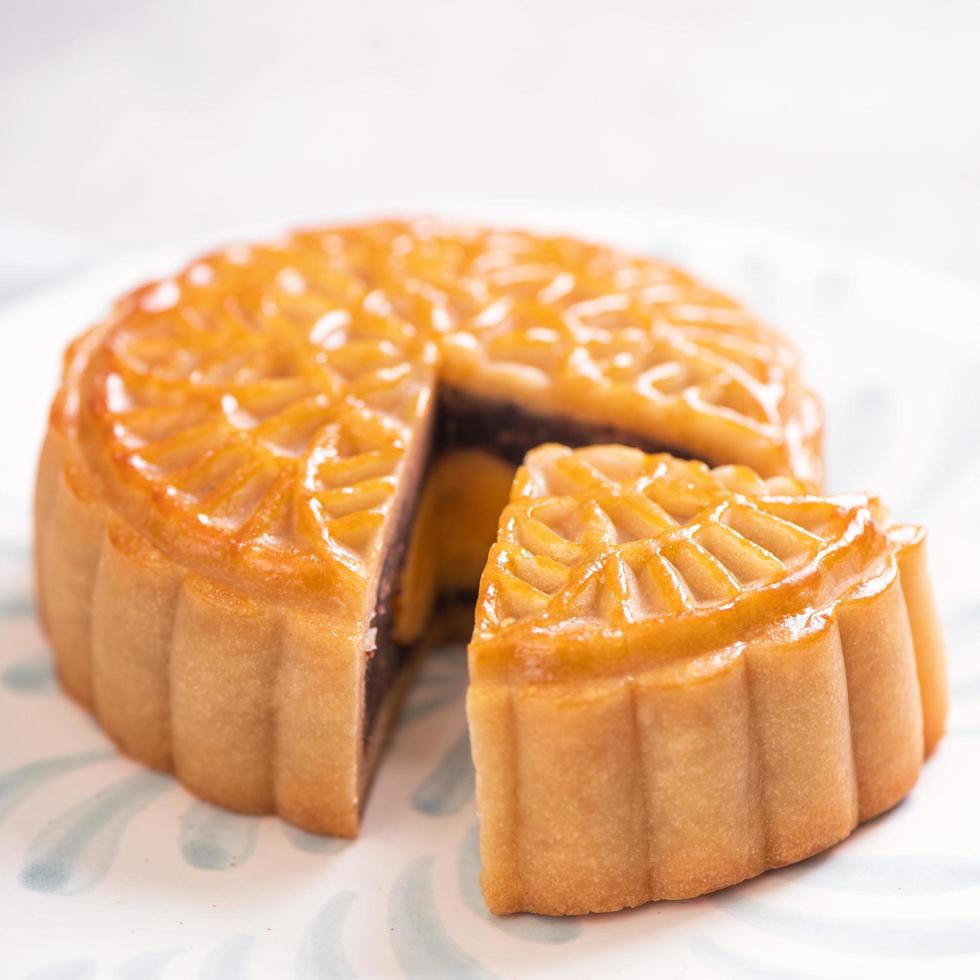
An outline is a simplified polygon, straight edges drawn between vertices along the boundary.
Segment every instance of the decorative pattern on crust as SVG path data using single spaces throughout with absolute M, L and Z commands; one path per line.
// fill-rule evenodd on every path
M 575 452 L 556 446 L 536 449 L 518 475 L 485 578 L 486 595 L 476 636 L 510 627 L 577 632 L 593 624 L 627 630 L 631 624 L 662 620 L 671 624 L 747 598 L 747 594 L 773 585 L 814 562 L 826 564 L 830 553 L 846 538 L 850 546 L 873 531 L 869 515 L 878 505 L 862 497 L 829 499 L 812 496 L 806 484 L 783 476 L 764 481 L 748 468 L 732 466 L 711 470 L 704 464 L 617 447 L 597 446 Z
M 889 526 L 880 503 L 864 495 L 820 498 L 791 478 L 763 479 L 744 467 L 717 467 L 606 445 L 577 450 L 547 445 L 531 453 L 519 472 L 482 583 L 470 660 L 468 707 L 477 772 L 485 894 L 492 911 L 566 914 L 622 908 L 654 899 L 692 897 L 823 850 L 905 796 L 944 727 L 946 695 L 942 642 L 927 576 L 922 529 Z
M 354 257 L 296 239 L 283 248 L 235 250 L 200 260 L 174 279 L 140 289 L 118 303 L 111 320 L 79 345 L 56 411 L 57 420 L 78 443 L 87 466 L 101 478 L 109 504 L 127 521 L 180 560 L 226 584 L 278 591 L 279 597 L 302 602 L 305 589 L 354 588 L 370 576 L 407 452 L 424 428 L 429 405 L 436 351 L 420 330 L 394 313 L 385 297 L 354 272 Z
M 121 300 L 109 320 L 76 346 L 53 418 L 80 446 L 86 465 L 101 479 L 109 504 L 160 548 L 229 585 L 261 578 L 269 588 L 284 563 L 293 570 L 284 593 L 297 596 L 297 577 L 317 590 L 335 578 L 364 577 L 372 563 L 406 452 L 425 423 L 435 377 L 546 413 L 582 415 L 592 423 L 624 422 L 642 437 L 676 444 L 705 459 L 734 453 L 765 472 L 815 477 L 819 471 L 819 412 L 797 379 L 795 356 L 787 344 L 727 299 L 663 263 L 568 239 L 452 227 L 417 220 L 296 234 L 278 245 L 231 249 L 202 258 L 173 278 L 144 287 Z

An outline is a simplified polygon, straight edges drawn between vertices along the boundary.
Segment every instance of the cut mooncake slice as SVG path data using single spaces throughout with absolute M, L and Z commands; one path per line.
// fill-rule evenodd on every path
M 925 564 L 924 530 L 890 523 L 878 499 L 861 494 L 822 497 L 791 477 L 762 478 L 744 466 L 718 467 L 611 445 L 575 450 L 551 444 L 532 451 L 516 477 L 481 584 L 469 661 L 468 712 L 476 770 L 485 898 L 494 913 L 525 911 L 559 915 L 619 909 L 657 899 L 694 897 L 822 851 L 906 796 L 945 728 L 946 688 L 943 645 Z

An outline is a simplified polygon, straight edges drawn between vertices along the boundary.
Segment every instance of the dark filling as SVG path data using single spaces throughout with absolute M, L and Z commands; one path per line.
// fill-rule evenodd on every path
M 478 448 L 495 454 L 516 466 L 520 465 L 527 452 L 543 443 L 558 442 L 573 448 L 604 443 L 616 443 L 634 447 L 647 452 L 671 452 L 674 456 L 687 457 L 685 452 L 645 439 L 626 429 L 611 425 L 598 424 L 572 418 L 541 414 L 526 410 L 517 403 L 474 395 L 453 387 L 441 387 L 438 396 L 435 445 L 440 449 Z
M 412 647 L 396 642 L 393 637 L 394 617 L 399 586 L 414 523 L 429 467 L 434 458 L 431 435 L 426 439 L 427 445 L 414 466 L 409 466 L 408 480 L 415 482 L 404 495 L 402 504 L 395 516 L 394 523 L 388 532 L 388 544 L 379 577 L 375 611 L 371 626 L 375 631 L 375 649 L 368 656 L 365 674 L 365 694 L 364 743 L 368 741 L 387 693 L 412 651 Z
M 671 452 L 674 456 L 686 457 L 687 453 L 642 438 L 623 428 L 531 412 L 514 403 L 470 394 L 458 388 L 444 386 L 439 390 L 433 435 L 406 477 L 415 483 L 403 498 L 403 503 L 389 532 L 388 545 L 380 575 L 375 614 L 371 625 L 376 630 L 375 649 L 368 659 L 365 680 L 365 743 L 370 736 L 387 693 L 414 648 L 398 643 L 392 637 L 395 602 L 413 525 L 426 475 L 434 459 L 445 451 L 478 448 L 497 455 L 515 466 L 519 465 L 528 451 L 543 443 L 556 442 L 575 447 L 606 443 L 618 443 L 635 447 L 647 452 Z
M 365 675 L 365 704 L 364 741 L 369 740 L 386 694 L 412 651 L 412 647 L 397 643 L 392 637 L 395 601 L 399 579 L 410 532 L 410 526 L 406 526 L 391 546 L 382 568 L 375 614 L 371 626 L 376 630 L 375 649 L 368 657 Z

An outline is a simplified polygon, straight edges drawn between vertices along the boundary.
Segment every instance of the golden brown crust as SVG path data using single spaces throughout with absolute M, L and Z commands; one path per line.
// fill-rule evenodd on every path
M 764 481 L 741 468 L 708 469 L 701 464 L 648 456 L 620 447 L 545 447 L 529 454 L 502 519 L 497 546 L 524 552 L 486 567 L 470 656 L 471 682 L 467 701 L 476 769 L 485 897 L 494 913 L 530 911 L 556 915 L 612 910 L 656 899 L 693 897 L 816 853 L 848 835 L 858 823 L 889 809 L 908 793 L 943 726 L 945 687 L 941 640 L 925 573 L 921 530 L 889 526 L 873 497 L 819 498 L 789 481 Z M 672 592 L 649 570 L 670 565 Z M 712 535 L 721 527 L 742 531 L 741 541 Z M 703 553 L 676 550 L 677 541 L 702 545 Z M 629 549 L 640 543 L 644 559 L 632 562 Z M 595 579 L 585 603 L 583 582 Z M 651 511 L 637 497 L 659 504 Z
M 768 476 L 787 472 L 812 481 L 819 476 L 819 411 L 799 381 L 793 349 L 737 305 L 668 265 L 568 239 L 450 227 L 418 220 L 296 234 L 277 246 L 232 249 L 202 258 L 173 278 L 145 286 L 120 300 L 109 319 L 73 346 L 51 418 L 111 509 L 176 562 L 229 586 L 299 605 L 326 591 L 357 597 L 375 568 L 404 465 L 430 414 L 435 377 L 474 393 L 518 402 L 523 409 L 624 426 L 639 438 L 674 445 L 699 458 L 746 461 Z
M 745 466 L 708 468 L 705 464 L 616 446 L 593 446 L 579 451 L 553 444 L 532 451 L 518 474 L 482 579 L 471 656 L 473 677 L 483 680 L 523 673 L 538 681 L 643 670 L 648 651 L 680 642 L 691 652 L 719 649 L 734 635 L 745 637 L 770 626 L 776 616 L 786 620 L 820 608 L 891 553 L 887 536 L 875 520 L 880 503 L 864 495 L 817 497 L 805 483 L 781 476 L 764 480 Z M 561 657 L 548 654 L 554 639 L 559 638 Z

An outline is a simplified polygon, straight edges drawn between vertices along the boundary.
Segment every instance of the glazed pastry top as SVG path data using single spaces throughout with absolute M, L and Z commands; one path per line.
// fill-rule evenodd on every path
M 708 458 L 739 456 L 763 472 L 819 480 L 820 407 L 799 380 L 796 357 L 789 345 L 735 303 L 665 263 L 572 239 L 414 220 L 306 231 L 269 245 L 235 247 L 205 256 L 171 278 L 150 284 L 120 299 L 108 319 L 71 346 L 51 421 L 73 448 L 71 477 L 99 496 L 134 529 L 171 558 L 229 584 L 312 602 L 325 589 L 364 589 L 375 573 L 383 535 L 413 446 L 431 423 L 434 387 L 439 381 L 541 412 L 617 424 L 644 438 Z M 704 588 L 725 593 L 725 575 Z M 756 555 L 760 576 L 770 559 Z
M 921 534 L 918 528 L 890 527 L 880 501 L 863 494 L 819 497 L 804 483 L 788 476 L 764 479 L 745 466 L 710 467 L 664 454 L 650 455 L 621 446 L 597 446 L 576 450 L 552 444 L 532 451 L 519 472 L 482 579 L 470 662 L 475 670 L 514 672 L 537 680 L 556 680 L 572 672 L 603 673 L 637 669 L 657 659 L 683 661 L 690 655 L 723 652 L 749 640 L 787 638 L 819 627 L 842 596 L 873 593 L 894 575 L 894 550 Z

